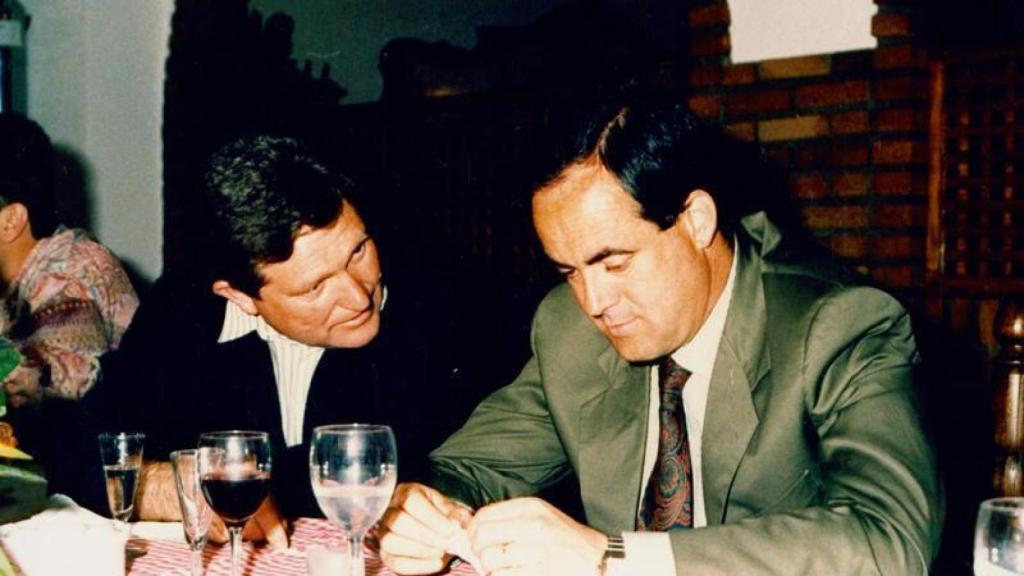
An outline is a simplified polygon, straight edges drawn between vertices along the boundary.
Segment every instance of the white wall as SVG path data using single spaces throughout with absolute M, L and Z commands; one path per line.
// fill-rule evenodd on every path
M 153 280 L 161 270 L 162 220 L 162 153 L 161 136 L 164 69 L 174 0 L 19 0 L 33 21 L 26 35 L 25 70 L 21 70 L 27 83 L 25 112 L 45 128 L 57 146 L 65 148 L 80 159 L 85 170 L 93 233 L 145 279 Z
M 731 61 L 735 63 L 873 48 L 878 44 L 871 32 L 871 17 L 878 10 L 873 0 L 728 0 L 731 18 L 730 37 L 732 46 Z

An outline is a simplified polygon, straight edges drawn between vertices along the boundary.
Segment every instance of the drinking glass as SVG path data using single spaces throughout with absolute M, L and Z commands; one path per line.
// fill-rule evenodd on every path
M 342 424 L 314 428 L 310 453 L 310 472 L 312 487 L 320 508 L 329 519 L 339 526 L 349 541 L 350 575 L 363 576 L 365 571 L 362 549 L 363 536 L 382 516 L 389 502 L 397 481 L 397 455 L 394 435 L 389 427 L 380 425 Z
M 204 448 L 200 450 L 194 449 L 173 451 L 170 456 L 181 513 L 184 536 L 192 551 L 191 576 L 202 576 L 203 571 L 202 558 L 202 551 L 207 541 L 212 512 L 202 493 L 198 465 L 199 454 L 201 450 L 210 450 L 210 448 Z
M 264 500 L 269 489 L 271 466 L 271 448 L 268 434 L 264 432 L 235 430 L 204 433 L 200 435 L 198 460 L 201 487 L 206 500 L 228 528 L 231 548 L 231 576 L 239 576 L 241 557 L 241 535 L 244 524 L 253 516 Z
M 126 533 L 129 531 L 127 522 L 133 513 L 137 482 L 143 456 L 144 434 L 123 432 L 119 433 L 102 433 L 98 437 L 100 451 L 106 483 L 108 502 L 116 529 Z
M 987 500 L 980 505 L 975 531 L 974 572 L 975 576 L 999 576 L 1024 574 L 1024 498 L 1016 497 L 1007 497 Z

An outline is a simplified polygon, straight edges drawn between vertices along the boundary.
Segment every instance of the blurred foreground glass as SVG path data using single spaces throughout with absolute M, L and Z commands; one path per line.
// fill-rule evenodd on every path
M 202 552 L 207 540 L 209 528 L 213 513 L 202 494 L 198 465 L 199 449 L 173 451 L 170 455 L 181 513 L 184 536 L 191 549 L 191 576 L 199 576 L 203 575 Z
M 394 435 L 388 426 L 354 424 L 320 426 L 314 429 L 310 453 L 310 475 L 314 493 L 321 509 L 327 517 L 341 528 L 349 541 L 350 575 L 363 576 L 365 572 L 362 545 L 364 535 L 381 517 L 386 509 L 395 487 L 397 478 L 397 454 Z
M 198 460 L 201 487 L 206 500 L 228 528 L 231 548 L 231 576 L 239 576 L 241 559 L 241 535 L 244 524 L 256 513 L 268 493 L 271 473 L 271 448 L 268 434 L 264 432 L 235 431 L 208 432 L 200 435 Z
M 974 562 L 974 575 L 979 576 L 1024 575 L 1024 498 L 1013 497 L 992 499 L 982 502 L 978 514 L 975 533 Z
M 99 447 L 105 476 L 108 501 L 112 516 L 115 520 L 115 526 L 124 532 L 128 532 L 127 522 L 133 512 L 138 477 L 142 462 L 145 435 L 141 433 L 123 433 L 103 433 L 98 436 Z

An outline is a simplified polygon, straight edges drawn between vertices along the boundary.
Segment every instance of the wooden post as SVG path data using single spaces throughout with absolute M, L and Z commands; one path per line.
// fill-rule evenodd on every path
M 945 118 L 944 109 L 945 87 L 945 69 L 943 61 L 932 62 L 930 69 L 930 82 L 931 98 L 929 120 L 929 168 L 927 198 L 926 274 L 926 310 L 933 320 L 940 320 L 942 313 L 941 276 L 943 272 L 943 241 L 941 217 L 943 181 L 945 170 Z
M 1024 496 L 1024 416 L 1024 327 L 1024 301 L 1008 299 L 1001 304 L 995 320 L 994 333 L 1001 346 L 1000 350 L 993 362 L 993 379 L 996 462 L 994 477 L 994 487 L 997 493 L 1006 496 Z

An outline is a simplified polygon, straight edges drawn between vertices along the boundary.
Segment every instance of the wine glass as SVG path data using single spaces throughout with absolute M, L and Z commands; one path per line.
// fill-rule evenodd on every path
M 171 452 L 170 456 L 181 513 L 184 536 L 192 552 L 191 569 L 192 576 L 201 576 L 203 572 L 202 559 L 202 551 L 207 541 L 212 512 L 202 493 L 198 464 L 200 451 L 208 451 L 212 448 L 180 450 Z
M 382 516 L 389 502 L 397 481 L 397 454 L 394 436 L 389 426 L 357 424 L 318 426 L 313 432 L 310 454 L 310 472 L 312 487 L 320 508 L 329 519 L 339 526 L 348 539 L 351 563 L 350 572 L 353 576 L 364 576 L 365 570 L 362 549 L 363 536 Z
M 98 440 L 105 478 L 108 503 L 117 528 L 123 532 L 128 533 L 128 520 L 133 513 L 138 477 L 142 462 L 145 435 L 141 433 L 105 433 L 99 434 Z
M 207 502 L 228 527 L 231 551 L 231 576 L 239 576 L 241 557 L 241 535 L 243 526 L 256 512 L 268 493 L 271 469 L 271 448 L 268 434 L 264 432 L 232 430 L 202 433 L 199 439 L 199 471 L 201 487 Z
M 1024 498 L 1016 497 L 1006 497 L 987 500 L 980 505 L 975 531 L 974 572 L 975 576 L 1016 575 L 1024 574 Z

